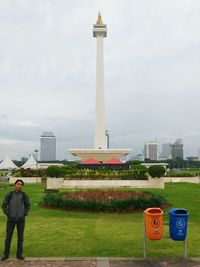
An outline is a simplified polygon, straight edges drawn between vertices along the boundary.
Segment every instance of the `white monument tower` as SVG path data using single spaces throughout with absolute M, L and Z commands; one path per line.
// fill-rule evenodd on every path
M 69 151 L 72 155 L 80 157 L 83 161 L 89 158 L 93 158 L 99 161 L 104 162 L 114 157 L 118 159 L 128 154 L 133 150 L 129 149 L 107 149 L 105 123 L 105 108 L 104 85 L 104 60 L 103 55 L 104 57 L 103 46 L 103 40 L 107 35 L 107 26 L 103 23 L 102 18 L 99 11 L 97 22 L 93 26 L 93 37 L 97 38 L 97 47 L 96 70 L 96 114 L 95 137 L 95 149 L 69 149 Z
M 95 149 L 105 149 L 107 148 L 106 144 L 105 129 L 106 131 L 105 124 L 105 107 L 104 86 L 104 71 L 103 44 L 103 40 L 107 35 L 107 31 L 106 24 L 103 24 L 102 18 L 100 13 L 99 11 L 98 18 L 96 24 L 93 25 L 93 37 L 97 38 L 97 46 L 96 67 L 96 117 L 95 138 Z

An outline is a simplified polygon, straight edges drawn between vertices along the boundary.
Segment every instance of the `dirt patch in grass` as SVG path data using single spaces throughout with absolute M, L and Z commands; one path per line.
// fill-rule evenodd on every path
M 67 199 L 72 199 L 91 200 L 97 200 L 103 202 L 110 200 L 124 200 L 133 198 L 137 197 L 139 198 L 143 198 L 149 195 L 147 192 L 132 192 L 116 190 L 107 190 L 105 191 L 97 189 L 95 190 L 82 190 L 78 192 L 74 192 L 65 194 L 62 196 Z

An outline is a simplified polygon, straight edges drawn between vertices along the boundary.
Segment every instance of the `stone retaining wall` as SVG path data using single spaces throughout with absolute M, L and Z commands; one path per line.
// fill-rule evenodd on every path
M 170 182 L 175 183 L 184 182 L 198 184 L 200 183 L 200 177 L 165 177 L 163 178 L 158 179 L 140 180 L 64 180 L 64 178 L 48 178 L 47 181 L 47 189 L 73 188 L 115 188 L 120 187 L 141 188 L 153 188 L 164 189 L 164 184 Z M 9 181 L 10 184 L 14 184 L 17 179 L 19 179 L 23 180 L 25 184 L 35 184 L 40 183 L 42 182 L 41 177 L 11 177 Z
M 166 183 L 170 182 L 175 183 L 183 182 L 192 183 L 199 184 L 200 182 L 200 177 L 164 177 L 164 182 Z
M 47 181 L 47 189 L 51 189 L 72 188 L 116 188 L 120 187 L 139 188 L 153 188 L 164 189 L 164 179 L 162 178 L 158 179 L 140 180 L 64 180 L 64 178 L 48 178 Z

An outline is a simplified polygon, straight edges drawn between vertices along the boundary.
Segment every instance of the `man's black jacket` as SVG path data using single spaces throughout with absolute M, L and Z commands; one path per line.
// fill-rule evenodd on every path
M 13 220 L 18 221 L 24 218 L 28 213 L 30 209 L 30 204 L 29 199 L 26 193 L 24 192 L 10 191 L 5 197 L 3 202 L 2 207 L 4 214 L 6 214 L 9 219 Z

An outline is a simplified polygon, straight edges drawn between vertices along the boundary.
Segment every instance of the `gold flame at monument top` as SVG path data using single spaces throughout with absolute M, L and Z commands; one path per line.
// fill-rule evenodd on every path
M 98 12 L 98 17 L 96 23 L 97 24 L 103 24 L 103 22 L 102 17 L 100 12 Z

